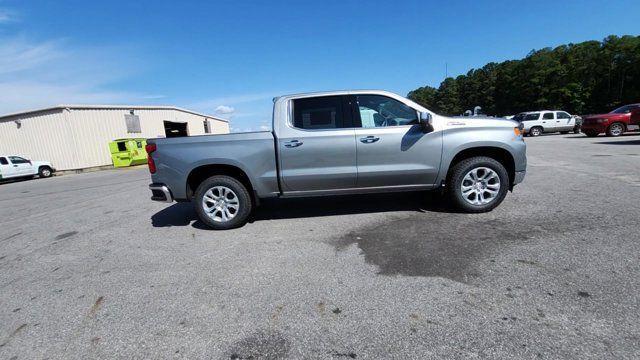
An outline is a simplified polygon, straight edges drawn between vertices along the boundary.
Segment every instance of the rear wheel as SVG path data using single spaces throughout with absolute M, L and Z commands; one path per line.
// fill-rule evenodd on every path
M 463 211 L 473 213 L 487 212 L 498 206 L 504 199 L 509 188 L 509 176 L 504 166 L 496 160 L 488 157 L 479 156 L 463 160 L 453 166 L 449 174 L 447 181 L 447 190 L 450 201 L 458 208 Z
M 534 126 L 536 127 L 532 127 L 529 132 L 529 135 L 535 137 L 540 136 L 543 132 L 543 128 L 538 126 Z
M 625 132 L 625 128 L 624 124 L 617 122 L 610 125 L 607 130 L 606 135 L 612 137 L 616 137 L 621 135 Z
M 221 175 L 217 175 L 209 178 L 204 181 L 198 186 L 193 200 L 196 211 L 201 221 L 211 228 L 218 230 L 222 230 L 229 229 L 241 226 L 245 224 L 252 210 L 252 201 L 249 193 L 246 187 L 239 181 L 233 177 Z
M 46 166 L 43 166 L 39 168 L 38 174 L 40 178 L 47 178 L 52 176 L 52 170 L 50 167 Z

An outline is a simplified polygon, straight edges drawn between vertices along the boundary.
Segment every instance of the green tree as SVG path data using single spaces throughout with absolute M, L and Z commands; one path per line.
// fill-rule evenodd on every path
M 457 115 L 478 105 L 487 113 L 495 115 L 505 115 L 525 111 L 547 109 L 562 109 L 577 114 L 607 112 L 613 108 L 628 103 L 640 102 L 640 36 L 618 36 L 610 35 L 602 41 L 588 41 L 576 44 L 567 44 L 552 48 L 533 50 L 523 59 L 487 64 L 479 69 L 471 69 L 466 74 L 453 78 L 446 78 L 437 89 L 429 86 L 425 86 L 412 91 L 408 95 L 411 99 L 434 111 L 450 115 Z

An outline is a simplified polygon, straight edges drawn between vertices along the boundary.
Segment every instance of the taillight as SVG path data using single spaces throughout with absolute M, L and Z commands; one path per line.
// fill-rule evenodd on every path
M 156 166 L 151 154 L 157 150 L 157 148 L 156 144 L 146 144 L 145 149 L 147 153 L 148 157 L 147 156 L 148 163 L 148 167 L 151 174 L 154 174 L 156 171 Z

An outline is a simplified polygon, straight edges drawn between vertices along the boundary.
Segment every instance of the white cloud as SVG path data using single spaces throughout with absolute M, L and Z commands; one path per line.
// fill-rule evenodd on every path
M 263 125 L 262 125 L 258 128 L 263 131 L 267 131 L 271 130 L 271 126 Z
M 235 110 L 233 107 L 224 105 L 221 105 L 216 107 L 215 112 L 219 114 L 231 114 L 235 112 Z
M 123 53 L 132 54 L 131 50 L 116 46 L 80 47 L 70 44 L 68 40 L 60 39 L 39 42 L 30 40 L 21 35 L 12 37 L 0 37 L 0 114 L 50 106 L 61 103 L 121 103 L 130 104 L 161 98 L 163 95 L 152 95 L 126 91 L 114 90 L 114 85 L 136 73 L 139 66 L 131 57 L 121 57 Z

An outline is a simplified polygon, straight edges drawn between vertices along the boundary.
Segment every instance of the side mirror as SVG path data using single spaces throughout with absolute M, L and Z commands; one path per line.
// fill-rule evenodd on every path
M 420 116 L 419 123 L 421 128 L 423 132 L 429 132 L 434 130 L 433 127 L 433 119 L 431 114 L 427 112 L 420 112 Z

